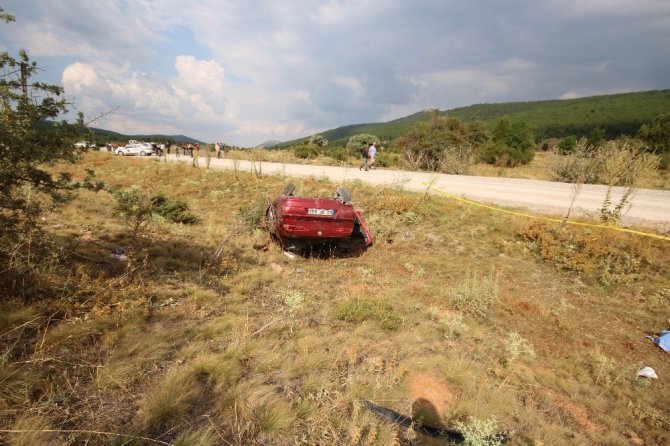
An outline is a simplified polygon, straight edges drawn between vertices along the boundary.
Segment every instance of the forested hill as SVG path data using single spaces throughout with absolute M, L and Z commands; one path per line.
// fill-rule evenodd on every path
M 108 130 L 92 127 L 87 127 L 79 130 L 82 140 L 97 143 L 104 143 L 113 142 L 120 143 L 124 141 L 137 140 L 151 142 L 170 142 L 179 144 L 186 143 L 194 143 L 205 144 L 204 142 L 181 134 L 176 135 L 154 134 L 124 134 Z M 47 120 L 39 122 L 39 126 L 45 129 L 49 129 L 56 125 L 56 122 Z
M 606 137 L 611 138 L 621 135 L 635 135 L 642 124 L 650 122 L 657 114 L 670 113 L 670 90 L 656 90 L 652 91 L 595 96 L 573 99 L 487 104 L 479 104 L 437 112 L 441 115 L 455 116 L 466 122 L 479 120 L 489 124 L 493 123 L 503 116 L 507 116 L 513 121 L 525 121 L 531 127 L 538 138 L 561 137 L 572 135 L 579 137 L 587 135 L 595 128 L 599 127 L 603 129 Z M 345 126 L 319 133 L 333 145 L 344 145 L 351 136 L 363 133 L 373 134 L 387 140 L 393 139 L 406 133 L 413 126 L 427 117 L 436 110 L 428 110 L 384 123 L 371 123 Z M 306 139 L 305 138 L 280 144 L 286 146 Z

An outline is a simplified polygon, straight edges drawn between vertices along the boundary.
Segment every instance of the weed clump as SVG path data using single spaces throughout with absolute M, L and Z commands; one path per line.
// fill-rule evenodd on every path
M 509 332 L 508 336 L 505 343 L 505 349 L 508 355 L 506 359 L 508 364 L 510 364 L 517 359 L 521 357 L 535 357 L 535 351 L 533 346 L 517 332 Z
M 543 260 L 554 264 L 560 269 L 576 272 L 581 275 L 595 277 L 601 285 L 627 284 L 636 281 L 640 275 L 641 256 L 621 247 L 617 246 L 614 240 L 606 234 L 602 233 L 595 234 L 591 231 L 580 231 L 564 226 L 541 223 L 535 223 L 520 232 L 520 234 Z
M 240 208 L 238 213 L 240 225 L 252 231 L 260 226 L 264 216 L 266 205 L 266 200 L 262 198 L 250 202 L 246 205 Z
M 375 300 L 368 298 L 361 298 L 357 299 L 351 299 L 339 306 L 335 311 L 335 319 L 355 324 L 359 324 L 366 320 L 374 320 L 383 328 L 389 330 L 393 330 L 397 329 L 401 326 L 403 321 L 401 316 L 393 310 L 392 306 L 388 302 L 380 300 Z
M 467 272 L 464 279 L 455 287 L 447 290 L 446 298 L 450 305 L 461 311 L 481 316 L 485 314 L 499 299 L 499 277 L 496 272 L 484 277 L 480 280 L 475 273 Z
M 495 435 L 495 431 L 497 426 L 497 421 L 494 417 L 484 420 L 469 416 L 467 422 L 459 421 L 455 423 L 455 428 L 462 433 L 464 439 L 462 444 L 465 446 L 499 446 L 504 443 L 503 439 Z

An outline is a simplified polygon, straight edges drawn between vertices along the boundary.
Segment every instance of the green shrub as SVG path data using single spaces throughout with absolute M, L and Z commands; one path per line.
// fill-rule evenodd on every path
M 314 135 L 310 137 L 308 141 L 308 145 L 320 147 L 326 147 L 328 144 L 328 140 L 324 137 L 321 135 Z
M 494 129 L 492 141 L 484 145 L 481 152 L 482 160 L 487 163 L 503 167 L 514 167 L 520 165 L 529 163 L 534 157 L 534 140 L 533 135 L 528 126 L 525 122 L 516 122 L 512 123 L 508 118 L 501 118 Z
M 342 161 L 342 162 L 346 161 L 348 157 L 348 153 L 346 152 L 344 148 L 340 147 L 337 148 L 332 150 L 327 155 L 338 161 Z
M 574 152 L 577 145 L 577 139 L 571 135 L 564 138 L 558 143 L 556 147 L 558 152 L 559 153 L 564 155 L 569 154 Z
M 665 153 L 661 154 L 659 165 L 659 169 L 664 170 L 670 170 L 670 151 L 669 153 Z
M 335 319 L 351 323 L 358 324 L 366 320 L 374 320 L 383 328 L 389 330 L 394 330 L 399 328 L 402 324 L 402 319 L 400 315 L 394 311 L 392 307 L 387 301 L 369 299 L 371 298 L 363 298 L 351 299 L 340 305 L 335 312 Z
M 300 145 L 294 147 L 294 154 L 297 158 L 304 159 L 312 159 L 317 157 L 319 153 L 317 147 L 313 145 Z
M 358 134 L 351 137 L 346 144 L 346 148 L 356 155 L 360 156 L 360 150 L 364 147 L 370 146 L 368 145 L 372 143 L 379 146 L 380 142 L 379 138 L 376 136 L 368 134 Z
M 481 152 L 481 158 L 485 163 L 492 164 L 501 167 L 514 167 L 529 163 L 534 157 L 534 151 L 531 149 L 524 149 L 511 147 L 502 142 L 489 142 L 482 147 Z
M 154 209 L 154 213 L 159 215 L 174 223 L 194 224 L 199 222 L 198 217 L 188 212 L 188 205 L 181 201 L 175 200 L 171 200 L 160 194 L 152 198 Z
M 152 219 L 155 207 L 153 201 L 148 195 L 144 194 L 139 186 L 133 185 L 132 187 L 114 191 L 112 192 L 116 202 L 115 209 L 124 219 L 130 231 L 131 237 L 134 241 L 138 237 L 142 230 L 148 226 Z
M 434 115 L 429 121 L 419 123 L 410 130 L 406 136 L 398 138 L 393 145 L 402 150 L 404 159 L 412 168 L 436 171 L 441 170 L 445 156 L 445 151 L 449 150 L 453 152 L 453 147 L 464 147 L 472 144 L 466 144 L 466 127 L 459 119 Z

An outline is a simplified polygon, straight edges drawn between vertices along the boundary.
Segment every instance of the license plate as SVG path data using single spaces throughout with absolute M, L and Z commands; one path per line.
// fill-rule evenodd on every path
M 307 214 L 310 215 L 330 216 L 334 216 L 335 214 L 335 210 L 333 209 L 307 208 Z

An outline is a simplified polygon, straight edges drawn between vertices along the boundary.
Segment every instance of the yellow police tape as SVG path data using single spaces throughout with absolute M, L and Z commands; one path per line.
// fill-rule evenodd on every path
M 488 205 L 475 201 L 463 198 L 449 193 L 433 187 L 427 183 L 423 183 L 429 190 L 433 190 L 458 201 L 495 211 L 518 216 L 560 223 L 599 228 L 607 229 L 634 234 L 636 235 L 660 239 L 666 241 L 670 241 L 670 237 L 665 236 L 658 234 L 650 233 L 624 228 L 601 224 L 596 224 L 559 219 L 512 211 L 494 206 Z

